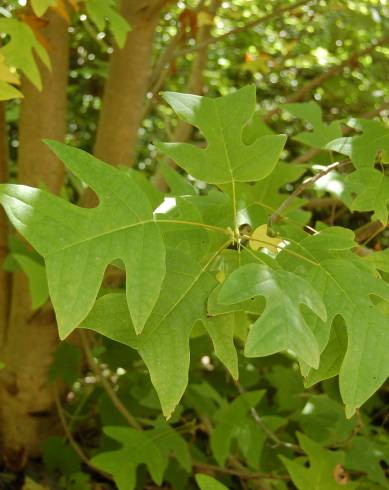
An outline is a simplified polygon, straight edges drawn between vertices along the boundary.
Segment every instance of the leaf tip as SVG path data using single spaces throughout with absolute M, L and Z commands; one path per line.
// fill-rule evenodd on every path
M 354 415 L 355 414 L 358 407 L 357 407 L 353 405 L 347 405 L 346 403 L 345 407 L 345 411 L 346 417 L 347 419 L 351 419 Z

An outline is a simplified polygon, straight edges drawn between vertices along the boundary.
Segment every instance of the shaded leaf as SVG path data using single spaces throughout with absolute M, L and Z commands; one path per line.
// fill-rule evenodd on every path
M 102 452 L 92 458 L 91 463 L 106 472 L 112 475 L 119 490 L 133 490 L 136 485 L 136 470 L 139 465 L 144 464 L 146 465 L 154 482 L 159 485 L 162 483 L 163 475 L 165 468 L 165 464 L 161 452 L 150 437 L 147 430 L 142 432 L 126 427 L 104 427 L 104 433 L 109 437 L 117 441 L 121 444 L 121 448 L 113 451 Z
M 15 260 L 26 275 L 29 281 L 30 291 L 32 302 L 32 309 L 36 309 L 43 305 L 49 299 L 49 295 L 46 272 L 44 265 L 34 260 L 27 255 L 17 254 L 12 254 L 13 259 Z
M 237 438 L 240 432 L 242 424 L 244 425 L 247 421 L 246 416 L 251 408 L 256 406 L 264 395 L 264 390 L 253 391 L 242 394 L 227 405 L 218 410 L 214 416 L 217 423 L 211 435 L 211 448 L 216 460 L 220 466 L 223 466 L 228 456 L 232 440 Z
M 336 472 L 338 465 L 342 465 L 344 461 L 344 453 L 340 451 L 330 451 L 324 449 L 318 444 L 302 434 L 298 434 L 299 443 L 309 457 L 309 468 L 297 461 L 293 461 L 281 456 L 280 457 L 287 469 L 292 479 L 298 490 L 310 490 L 314 489 L 327 490 L 341 490 L 345 484 L 336 482 Z M 351 482 L 346 485 L 348 489 L 356 488 L 357 484 Z
M 341 137 L 341 132 L 340 123 L 336 121 L 329 124 L 324 123 L 322 120 L 322 111 L 319 105 L 315 102 L 311 101 L 311 102 L 304 103 L 284 104 L 283 107 L 295 116 L 311 123 L 313 127 L 313 130 L 309 132 L 303 132 L 293 137 L 293 139 L 312 147 L 319 148 L 325 148 L 327 143 L 336 138 Z
M 389 163 L 389 129 L 382 123 L 378 121 L 372 120 L 356 119 L 363 132 L 362 135 L 351 137 L 339 138 L 327 144 L 326 148 L 340 153 L 349 156 L 353 163 L 357 168 L 372 167 L 377 158 L 377 154 L 381 154 L 379 158 L 384 162 Z
M 212 477 L 208 475 L 198 473 L 195 476 L 196 481 L 200 489 L 201 490 L 228 490 L 227 487 Z
M 387 223 L 388 219 L 389 189 L 389 177 L 385 175 L 382 171 L 376 170 L 372 168 L 362 168 L 351 173 L 345 181 L 349 186 L 349 191 L 357 195 L 352 202 L 350 208 L 353 211 L 374 211 L 373 218 L 378 220 L 385 224 Z

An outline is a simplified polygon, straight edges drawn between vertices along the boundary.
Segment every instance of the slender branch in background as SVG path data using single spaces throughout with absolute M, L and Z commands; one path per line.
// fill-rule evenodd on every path
M 320 86 L 328 80 L 339 74 L 345 68 L 353 64 L 361 57 L 371 53 L 377 48 L 377 47 L 387 45 L 389 38 L 386 37 L 381 39 L 359 52 L 355 53 L 341 63 L 332 67 L 325 72 L 317 76 L 305 84 L 295 93 L 285 99 L 284 103 L 298 102 L 302 100 L 315 88 Z M 273 115 L 278 113 L 281 109 L 277 107 L 266 114 L 263 119 L 266 122 L 270 120 Z
M 386 224 L 381 224 L 381 226 L 362 242 L 361 246 L 365 246 L 371 241 L 378 235 L 386 229 L 388 225 Z
M 179 45 L 184 41 L 185 35 L 184 29 L 180 26 L 179 26 L 176 34 L 172 38 L 154 65 L 152 72 L 150 76 L 148 89 L 153 92 L 153 87 L 156 85 L 157 81 L 160 77 L 160 73 L 168 66 L 170 66 L 174 53 Z
M 360 243 L 365 241 L 366 240 L 373 234 L 378 230 L 382 229 L 382 224 L 380 221 L 376 220 L 376 221 L 366 223 L 355 231 L 356 241 Z
M 223 34 L 216 37 L 211 37 L 208 39 L 201 42 L 197 43 L 193 46 L 182 50 L 175 53 L 175 57 L 183 56 L 197 51 L 203 48 L 227 38 L 231 36 L 248 30 L 275 17 L 277 17 L 285 13 L 295 9 L 302 5 L 306 5 L 313 2 L 310 0 L 302 0 L 290 5 L 279 8 L 275 10 L 268 14 L 258 18 L 239 27 L 231 30 Z
M 54 397 L 56 405 L 57 412 L 63 429 L 65 434 L 66 439 L 68 440 L 70 445 L 74 450 L 82 461 L 90 468 L 101 475 L 110 480 L 113 481 L 112 476 L 93 465 L 81 447 L 77 443 L 74 438 L 72 433 L 67 423 L 64 411 L 61 404 L 59 393 L 57 385 L 54 385 Z
M 311 199 L 302 206 L 304 207 L 302 208 L 311 210 L 314 209 L 326 208 L 343 206 L 344 205 L 342 201 L 341 200 L 334 197 L 324 197 L 322 198 L 317 198 Z
M 332 163 L 312 177 L 308 178 L 292 192 L 288 197 L 270 216 L 269 221 L 269 226 L 271 230 L 273 224 L 280 218 L 282 218 L 282 214 L 303 191 L 308 187 L 312 185 L 320 179 L 331 172 L 351 164 L 351 160 L 347 159 Z
M 271 230 L 273 224 L 280 218 L 281 218 L 284 211 L 289 208 L 292 203 L 305 189 L 311 186 L 321 178 L 325 176 L 332 171 L 339 169 L 347 165 L 351 164 L 351 160 L 348 159 L 337 162 L 335 162 L 329 165 L 324 169 L 313 176 L 305 180 L 301 185 L 297 187 L 279 207 L 274 213 L 272 213 L 269 219 L 269 226 Z
M 184 32 L 179 30 L 159 58 L 155 64 L 150 78 L 149 89 L 149 97 L 145 105 L 144 112 L 144 118 L 148 115 L 152 106 L 152 102 L 156 94 L 161 90 L 168 75 L 171 63 L 177 58 L 181 56 L 199 51 L 206 53 L 206 49 L 210 45 L 220 41 L 228 37 L 245 31 L 278 16 L 295 9 L 300 6 L 312 3 L 312 0 L 302 0 L 291 5 L 277 9 L 266 15 L 252 21 L 242 26 L 216 37 L 210 36 L 210 29 L 208 29 L 208 33 L 205 37 L 201 32 L 197 38 L 194 46 L 180 50 L 176 50 L 185 39 Z M 214 15 L 221 1 L 217 0 L 207 11 Z M 196 10 L 201 10 L 203 1 Z M 188 92 L 194 93 L 196 92 L 190 91 L 188 86 Z
M 300 454 L 304 454 L 303 450 L 298 445 L 291 443 L 283 441 L 272 431 L 268 428 L 255 408 L 256 407 L 250 407 L 250 413 L 257 424 L 269 438 L 275 443 L 276 447 L 281 446 L 286 448 L 291 449 Z M 239 382 L 236 382 L 237 389 L 241 395 L 246 393 L 244 389 Z
M 92 354 L 88 338 L 86 333 L 81 329 L 79 329 L 80 336 L 82 344 L 88 364 L 90 368 L 95 375 L 97 379 L 101 384 L 113 404 L 131 427 L 137 430 L 142 430 L 142 427 L 121 401 L 112 387 L 110 383 L 107 379 L 103 374 L 100 367 L 94 358 Z
M 164 50 L 155 63 L 150 76 L 149 83 L 148 93 L 153 95 L 148 99 L 152 99 L 162 87 L 165 80 L 169 72 L 169 68 L 176 57 L 175 53 L 178 47 L 185 42 L 186 33 L 185 32 L 185 26 L 178 24 L 177 33 L 173 36 Z M 200 0 L 199 4 L 193 12 L 197 13 L 201 12 L 204 7 L 205 0 Z M 147 103 L 146 105 L 145 111 L 148 115 L 150 105 L 151 100 Z
M 199 95 L 203 94 L 204 76 L 204 72 L 206 68 L 208 60 L 208 48 L 205 46 L 196 53 L 192 62 L 187 84 L 185 91 L 190 94 Z M 214 17 L 221 3 L 221 0 L 212 0 L 208 8 L 204 11 L 209 18 L 207 22 L 199 26 L 196 38 L 199 43 L 205 40 L 209 39 Z M 180 120 L 172 136 L 172 141 L 177 142 L 185 142 L 189 140 L 193 131 L 193 126 L 185 122 Z M 168 187 L 162 174 L 158 169 L 154 178 L 154 185 L 163 192 L 166 192 Z M 175 163 L 169 159 L 168 162 L 174 169 L 176 167 Z
M 155 64 L 150 77 L 149 86 L 147 93 L 147 98 L 144 105 L 143 111 L 142 120 L 146 118 L 150 112 L 153 105 L 154 100 L 156 96 L 164 86 L 165 81 L 169 75 L 171 64 L 173 60 L 173 54 L 178 46 L 185 40 L 185 31 L 180 26 L 179 29 Z

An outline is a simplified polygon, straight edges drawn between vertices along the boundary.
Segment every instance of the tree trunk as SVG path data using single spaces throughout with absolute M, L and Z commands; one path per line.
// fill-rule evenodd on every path
M 29 291 L 26 277 L 19 271 L 13 275 L 12 294 L 8 326 L 0 358 L 7 366 L 1 371 L 0 388 L 0 429 L 2 454 L 8 466 L 14 469 L 20 469 L 30 456 L 39 454 L 41 441 L 56 427 L 53 392 L 47 381 L 48 370 L 59 342 L 54 314 L 50 305 L 46 305 L 36 312 L 32 311 Z M 24 79 L 22 84 L 23 98 L 20 126 L 20 144 L 18 168 L 20 183 L 36 186 L 43 185 L 50 191 L 57 193 L 62 186 L 64 173 L 63 166 L 41 141 L 45 137 L 63 141 L 66 133 L 66 92 L 68 73 L 68 27 L 65 20 L 50 10 L 45 18 L 49 23 L 42 32 L 48 42 L 52 68 L 51 72 L 39 62 L 43 83 L 43 89 L 40 93 L 30 82 Z
M 131 26 L 124 48 L 116 47 L 111 57 L 108 78 L 106 83 L 94 150 L 94 154 L 99 158 L 114 165 L 126 165 L 130 166 L 134 164 L 138 131 L 143 111 L 144 100 L 149 74 L 155 28 L 159 19 L 160 10 L 165 2 L 161 1 L 152 1 L 135 2 L 131 0 L 123 0 L 121 7 L 121 13 Z
M 3 268 L 4 261 L 8 253 L 7 249 L 8 227 L 7 219 L 4 211 L 1 207 L 0 212 L 0 350 L 3 343 L 8 320 L 9 304 L 9 275 Z M 5 104 L 0 102 L 0 182 L 7 182 L 8 178 L 8 162 L 7 139 L 7 134 L 5 116 Z

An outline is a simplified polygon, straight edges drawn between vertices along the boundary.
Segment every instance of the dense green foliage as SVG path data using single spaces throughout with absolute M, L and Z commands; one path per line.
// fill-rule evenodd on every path
M 69 393 L 67 402 L 56 399 L 65 437 L 54 436 L 44 441 L 42 461 L 53 488 L 80 490 L 96 489 L 96 482 L 123 490 L 159 488 L 214 490 L 230 489 L 309 490 L 359 489 L 378 490 L 388 489 L 389 453 L 387 389 L 383 384 L 389 373 L 389 263 L 387 226 L 389 197 L 389 132 L 387 118 L 367 119 L 364 114 L 385 100 L 385 68 L 372 60 L 370 53 L 361 59 L 366 71 L 350 71 L 317 87 L 312 101 L 283 103 L 298 77 L 299 86 L 316 77 L 324 63 L 328 69 L 382 37 L 385 29 L 384 8 L 373 2 L 333 2 L 330 11 L 322 1 L 317 7 L 298 9 L 284 20 L 277 18 L 256 32 L 243 30 L 233 39 L 225 37 L 210 54 L 206 77 L 210 92 L 205 97 L 182 93 L 191 55 L 179 59 L 164 87 L 170 90 L 154 97 L 143 121 L 136 169 L 114 168 L 89 154 L 100 101 L 101 80 L 106 74 L 106 49 L 77 22 L 73 40 L 79 54 L 70 73 L 71 119 L 66 143 L 45 142 L 69 170 L 62 195 L 14 183 L 0 183 L 0 202 L 13 225 L 35 251 L 13 235 L 6 267 L 10 270 L 21 269 L 29 278 L 33 309 L 38 309 L 50 299 L 56 314 L 61 343 L 50 370 L 48 383 L 66 383 Z M 86 1 L 84 11 L 100 31 L 108 24 L 120 46 L 130 28 L 118 14 L 114 2 Z M 262 13 L 260 2 L 227 1 L 215 30 L 217 35 L 240 26 L 241 20 Z M 156 42 L 156 58 L 175 34 L 173 20 L 185 8 L 178 4 L 163 18 Z M 25 24 L 15 19 L 4 19 L 7 34 L 31 53 L 36 37 L 28 38 Z M 177 118 L 195 127 L 190 143 L 168 141 Z M 11 41 L 2 48 L 6 63 L 18 69 L 40 86 L 33 57 L 31 66 L 6 55 Z M 87 185 L 97 194 L 99 205 L 91 209 L 82 208 L 82 191 Z M 15 98 L 15 80 L 8 75 L 0 85 L 2 99 Z M 55 1 L 31 1 L 38 17 Z M 79 333 L 83 350 L 65 340 L 74 331 Z M 13 100 L 7 112 L 12 127 L 19 102 Z M 168 185 L 165 194 L 153 184 L 161 174 Z M 115 288 L 104 274 L 118 277 Z M 379 48 L 378 57 L 389 54 L 386 46 Z M 88 53 L 101 50 L 89 63 Z

